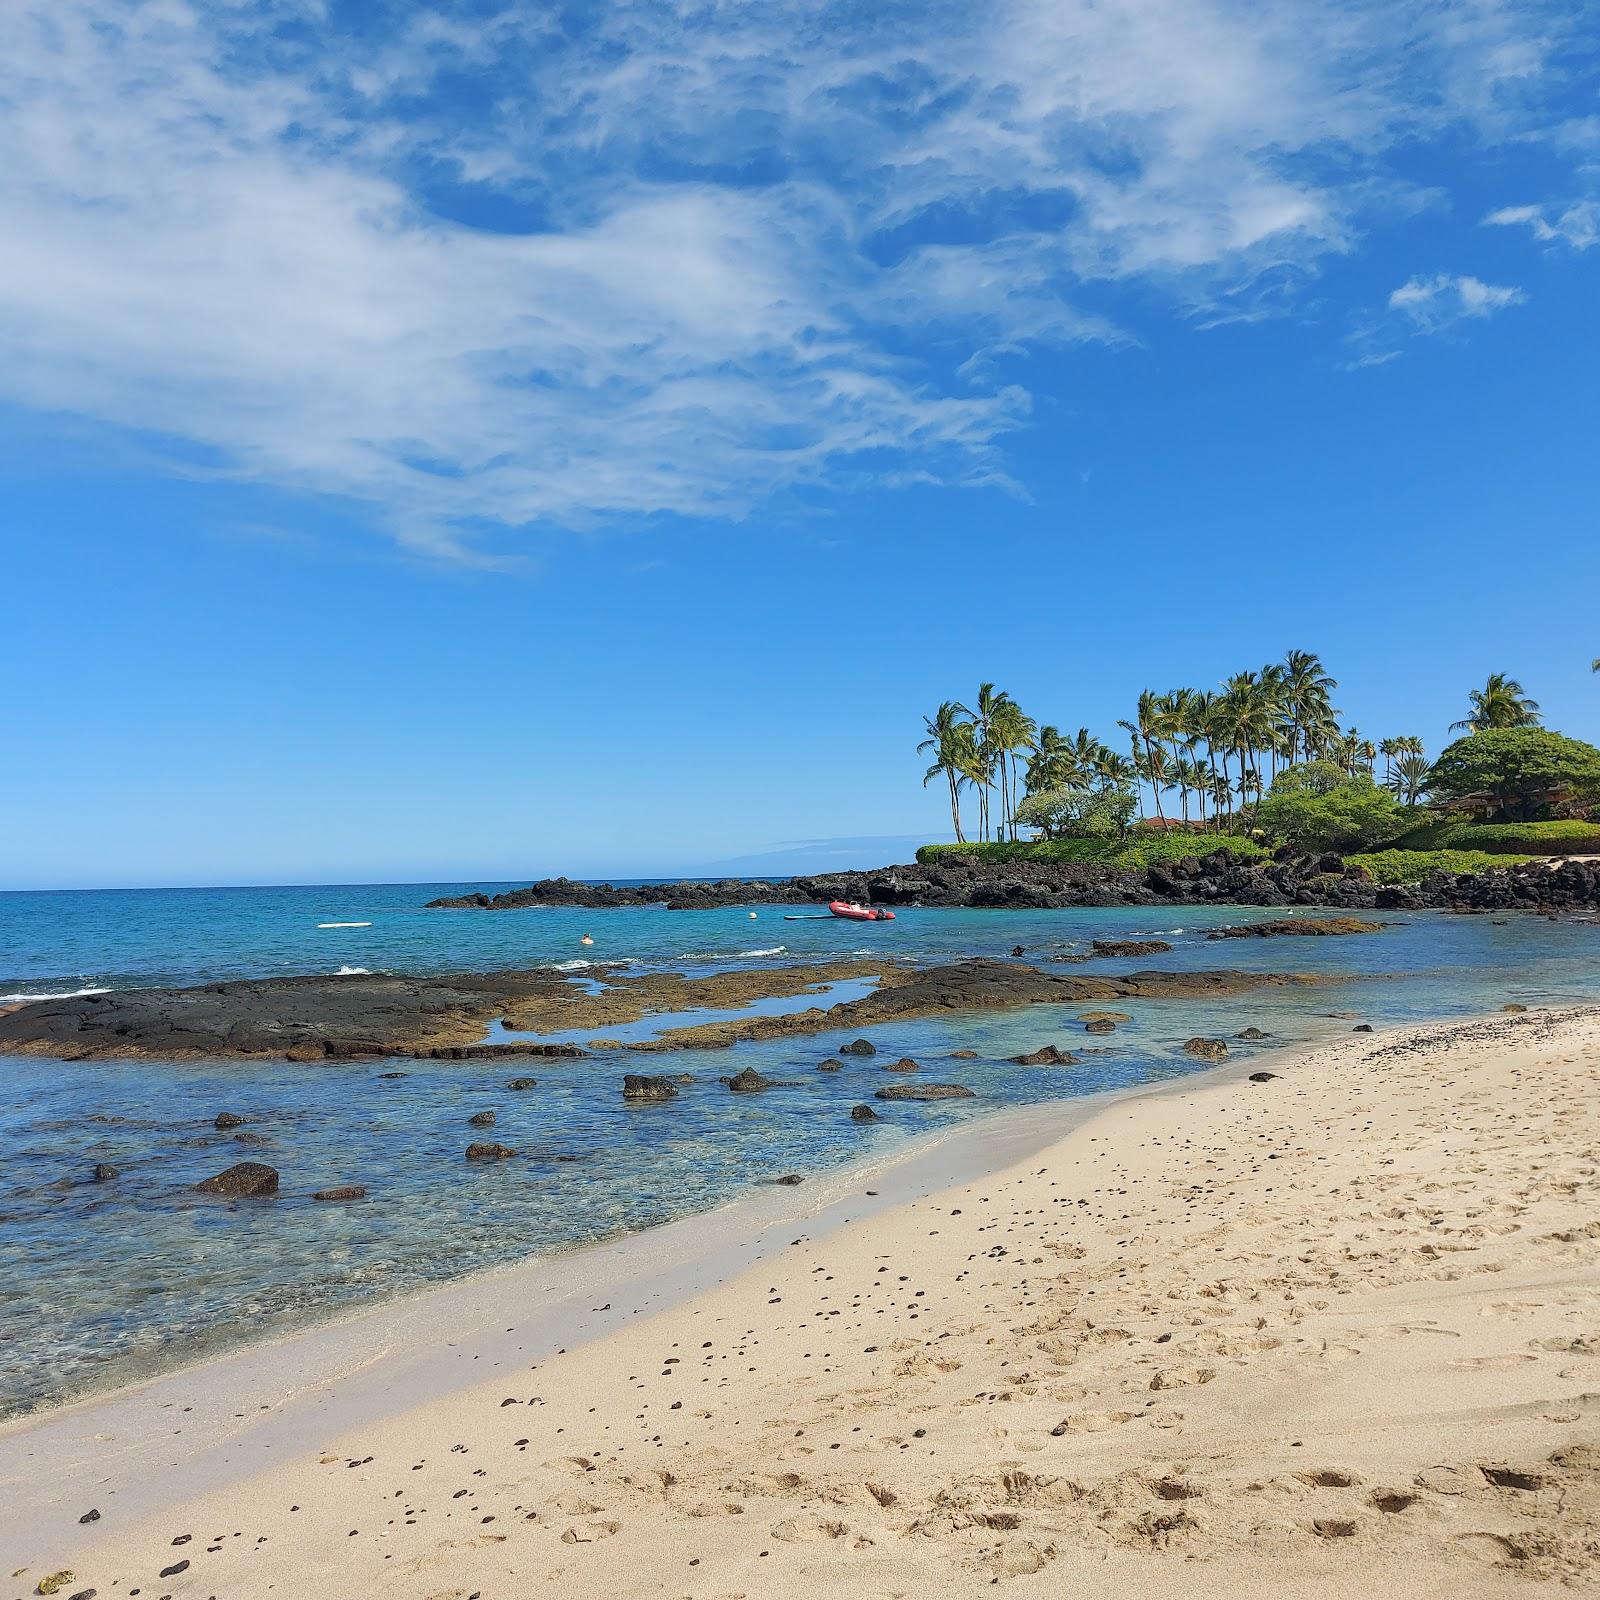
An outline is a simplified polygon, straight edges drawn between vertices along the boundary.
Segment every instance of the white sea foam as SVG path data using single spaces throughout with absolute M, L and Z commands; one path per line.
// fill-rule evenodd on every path
M 341 976 L 354 975 L 369 975 L 370 969 L 356 966 L 344 965 L 339 969 L 335 975 Z
M 0 994 L 0 1004 L 36 1002 L 40 1001 L 103 994 L 111 991 L 105 987 L 87 987 L 69 991 L 26 993 L 22 992 L 5 994 Z
M 738 952 L 740 958 L 751 958 L 777 955 L 786 953 L 786 946 L 780 946 L 764 949 L 755 949 Z
M 552 970 L 561 971 L 576 971 L 590 968 L 596 963 L 583 959 L 574 959 L 568 961 L 553 964 Z

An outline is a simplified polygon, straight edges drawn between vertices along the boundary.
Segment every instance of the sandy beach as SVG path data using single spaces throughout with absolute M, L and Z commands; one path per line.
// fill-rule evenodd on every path
M 710 1289 L 559 1352 L 421 1401 L 397 1387 L 390 1407 L 238 1481 L 138 1516 L 119 1511 L 110 1477 L 74 1470 L 71 1491 L 100 1515 L 68 1536 L 43 1531 L 9 1592 L 188 1597 L 310 1594 L 496 1600 L 503 1596 L 904 1596 L 1008 1591 L 1021 1595 L 1518 1595 L 1600 1587 L 1600 1021 L 1593 1012 L 1537 1013 L 1365 1035 L 1257 1060 L 1270 1082 L 1234 1066 L 1163 1092 L 1113 1101 L 1050 1145 L 983 1176 L 787 1242 Z M 60 1471 L 42 1450 L 29 1467 L 44 1482 Z

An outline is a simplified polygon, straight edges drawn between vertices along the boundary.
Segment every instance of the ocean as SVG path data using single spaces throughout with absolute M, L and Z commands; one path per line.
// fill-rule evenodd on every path
M 0 1004 L 41 995 L 291 974 L 555 966 L 579 980 L 598 961 L 699 972 L 881 950 L 920 960 L 1081 953 L 1091 938 L 1167 938 L 1174 951 L 1140 961 L 1100 961 L 1084 972 L 1216 967 L 1319 972 L 1349 981 L 1211 1001 L 1120 1002 L 1133 1017 L 1113 1034 L 1086 1038 L 1069 1007 L 920 1019 L 873 1029 L 880 1054 L 825 1075 L 814 1070 L 845 1038 L 831 1033 L 645 1058 L 645 1070 L 693 1073 L 695 1081 L 669 1106 L 625 1106 L 619 1081 L 641 1058 L 604 1052 L 581 1060 L 518 1063 L 538 1087 L 511 1093 L 504 1063 L 343 1063 L 0 1060 L 8 1085 L 0 1107 L 0 1416 L 120 1384 L 418 1286 L 603 1239 L 720 1205 L 773 1178 L 888 1160 L 913 1141 L 998 1108 L 1139 1086 L 1205 1069 L 1181 1049 L 1184 1039 L 1259 1027 L 1273 1037 L 1256 1051 L 1332 1037 L 1364 1019 L 1376 1026 L 1538 1004 L 1600 1002 L 1600 922 L 1411 914 L 1369 937 L 1207 941 L 1207 929 L 1263 914 L 1236 909 L 1152 908 L 1025 912 L 905 909 L 892 924 L 784 920 L 784 908 L 475 911 L 425 911 L 426 900 L 504 884 L 421 884 L 0 894 Z M 974 1100 L 880 1106 L 881 1123 L 854 1124 L 847 1113 L 885 1083 L 880 1063 L 904 1054 L 922 1060 L 928 1077 L 967 1084 Z M 240 1159 L 266 1160 L 281 1171 L 282 1192 L 272 1200 L 231 1202 L 194 1195 L 192 1184 Z M 471 1114 L 494 1109 L 496 1137 L 530 1157 L 484 1167 L 463 1162 Z M 731 1096 L 718 1080 L 746 1065 L 795 1085 L 752 1096 Z M 1004 1060 L 1054 1041 L 1081 1055 L 1077 1067 L 1019 1068 Z M 369 1198 L 345 1205 L 312 1202 L 316 1188 L 364 1183 Z M 221 1110 L 246 1119 L 237 1133 L 212 1126 Z M 112 1182 L 90 1181 L 97 1161 L 119 1169 Z

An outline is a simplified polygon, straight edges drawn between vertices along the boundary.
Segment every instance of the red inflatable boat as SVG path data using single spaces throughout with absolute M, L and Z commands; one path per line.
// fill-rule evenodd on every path
M 828 904 L 828 911 L 835 917 L 861 921 L 894 920 L 894 912 L 887 910 L 865 908 L 858 904 L 835 901 Z

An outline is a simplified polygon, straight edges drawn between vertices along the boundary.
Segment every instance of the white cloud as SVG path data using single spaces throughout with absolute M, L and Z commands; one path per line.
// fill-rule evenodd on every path
M 1505 207 L 1491 213 L 1483 219 L 1486 226 L 1527 226 L 1539 242 L 1561 242 L 1578 251 L 1586 250 L 1600 242 L 1600 201 L 1585 199 L 1569 205 L 1551 220 L 1547 219 L 1544 208 L 1532 205 Z
M 445 4 L 377 37 L 340 35 L 318 0 L 13 0 L 0 10 L 1 399 L 167 440 L 174 470 L 230 475 L 358 501 L 409 542 L 447 550 L 508 528 L 678 514 L 738 517 L 791 487 L 871 481 L 1010 484 L 999 441 L 1030 409 L 1002 358 L 1043 342 L 1129 340 L 1105 296 L 1130 284 L 1206 324 L 1282 313 L 1302 281 L 1406 195 L 1387 151 L 1443 132 L 1527 136 L 1541 127 L 1540 74 L 1562 31 L 1537 5 L 1301 2 L 1268 9 L 1213 0 L 920 0 L 874 8 L 792 0 L 646 0 L 578 10 L 514 0 L 486 19 Z M 1409 317 L 1486 315 L 1500 290 L 1455 278 L 1395 302 Z
M 1485 319 L 1497 311 L 1526 301 L 1524 292 L 1514 287 L 1490 285 L 1472 276 L 1441 273 L 1426 277 L 1415 277 L 1391 293 L 1387 301 L 1390 310 L 1400 313 L 1422 332 L 1436 332 L 1464 320 Z

